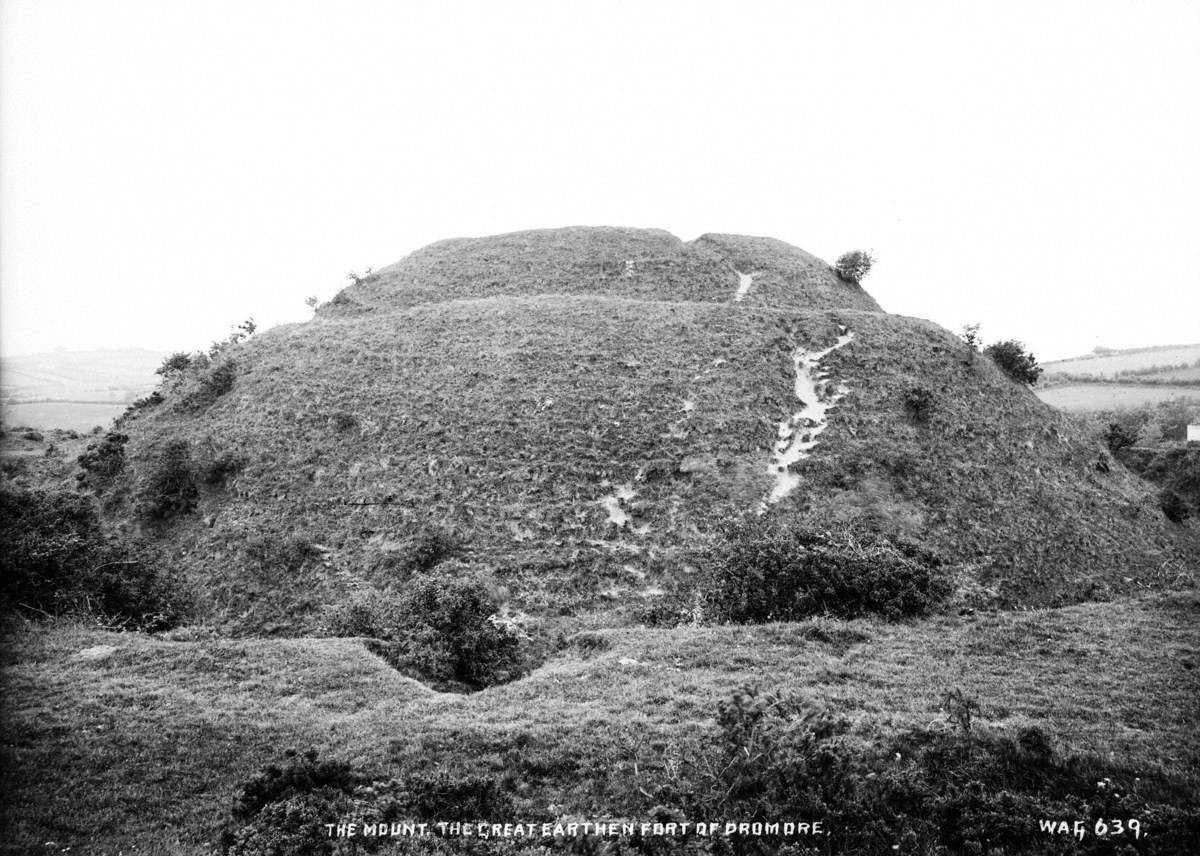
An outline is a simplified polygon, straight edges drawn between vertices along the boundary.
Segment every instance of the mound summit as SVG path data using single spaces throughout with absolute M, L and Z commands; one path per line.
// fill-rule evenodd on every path
M 129 464 L 107 499 L 110 514 L 125 515 L 169 444 L 185 441 L 201 495 L 196 510 L 155 528 L 154 535 L 195 581 L 207 618 L 233 632 L 307 632 L 320 628 L 324 608 L 357 590 L 386 590 L 416 535 L 432 526 L 455 534 L 460 562 L 488 567 L 510 594 L 513 609 L 539 615 L 631 614 L 692 573 L 689 556 L 724 520 L 758 510 L 789 526 L 870 528 L 936 550 L 955 563 L 963 600 L 1004 605 L 1057 605 L 1162 582 L 1178 570 L 1174 536 L 1147 487 L 1080 434 L 1071 422 L 932 322 L 887 314 L 861 287 L 841 281 L 824 261 L 776 239 L 709 234 L 687 244 L 659 229 L 570 228 L 436 242 L 344 289 L 307 323 L 274 328 L 236 346 L 229 390 L 200 402 L 180 387 L 122 419 Z M 905 403 L 916 388 L 928 396 L 927 414 L 917 420 Z

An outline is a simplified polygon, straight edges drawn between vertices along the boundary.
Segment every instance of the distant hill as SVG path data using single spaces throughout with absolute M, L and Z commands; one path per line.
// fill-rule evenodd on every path
M 886 314 L 861 287 L 841 281 L 824 261 L 774 239 L 710 234 L 688 243 L 656 230 L 574 228 L 440 242 L 348 287 L 306 323 L 273 328 L 233 348 L 223 363 L 163 387 L 163 400 L 124 419 L 128 464 L 107 495 L 110 513 L 127 515 L 170 451 L 177 469 L 182 446 L 202 495 L 197 510 L 155 530 L 206 601 L 206 618 L 233 632 L 316 632 L 325 607 L 357 591 L 383 591 L 396 582 L 397 558 L 427 526 L 452 531 L 463 546 L 462 561 L 491 569 L 519 609 L 534 615 L 632 615 L 689 578 L 689 553 L 732 517 L 762 509 L 785 525 L 872 529 L 938 550 L 956 564 L 961 592 L 973 602 L 1041 605 L 1083 600 L 1154 584 L 1171 572 L 1178 528 L 1166 523 L 1151 490 L 1082 434 L 1079 427 L 932 322 Z M 924 403 L 920 419 L 908 407 L 914 390 Z
M 1048 404 L 1065 410 L 1090 411 L 1152 405 L 1173 399 L 1190 399 L 1200 401 L 1200 344 L 1174 345 L 1103 352 L 1043 364 L 1044 373 L 1036 390 L 1037 395 Z
M 97 425 L 106 425 L 123 412 L 129 403 L 151 391 L 159 379 L 154 373 L 166 356 L 165 352 L 140 349 L 115 349 L 109 350 L 75 351 L 62 350 L 0 359 L 0 399 L 5 426 L 27 425 L 42 428 L 85 430 Z

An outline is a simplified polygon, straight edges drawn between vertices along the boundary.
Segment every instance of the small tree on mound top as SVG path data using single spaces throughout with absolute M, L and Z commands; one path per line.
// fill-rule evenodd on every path
M 862 278 L 866 276 L 870 271 L 875 259 L 870 251 L 854 250 L 840 256 L 834 266 L 834 270 L 840 279 L 856 284 L 860 283 Z

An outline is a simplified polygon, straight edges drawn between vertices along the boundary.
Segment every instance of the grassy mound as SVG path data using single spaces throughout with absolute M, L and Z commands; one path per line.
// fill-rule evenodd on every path
M 927 322 L 872 312 L 784 310 L 755 306 L 542 295 L 424 303 L 404 310 L 336 317 L 270 331 L 238 347 L 236 377 L 226 392 L 199 409 L 179 394 L 126 420 L 128 463 L 112 492 L 146 501 L 167 452 L 190 448 L 195 510 L 154 525 L 203 585 L 211 619 L 240 631 L 305 631 L 320 627 L 324 610 L 360 587 L 402 585 L 415 572 L 404 559 L 413 538 L 432 523 L 456 533 L 468 563 L 485 566 L 508 589 L 514 609 L 532 613 L 637 612 L 661 594 L 685 583 L 693 555 L 721 522 L 759 507 L 775 483 L 767 468 L 780 423 L 796 411 L 794 351 L 827 349 L 847 327 L 854 339 L 822 360 L 821 368 L 845 390 L 810 458 L 793 465 L 800 485 L 767 513 L 782 522 L 867 529 L 936 550 L 958 565 L 960 581 L 978 599 L 1025 604 L 1065 603 L 1175 578 L 1172 541 L 1152 493 L 1120 466 L 1097 470 L 1099 451 L 1068 422 L 981 357 L 971 361 L 955 337 Z M 925 391 L 919 420 L 906 404 L 914 387 Z
M 872 299 L 802 251 L 770 239 L 709 235 L 687 245 L 662 232 L 589 228 L 437 243 L 347 289 L 311 321 L 220 345 L 218 358 L 173 374 L 104 437 L 3 435 L 3 477 L 17 492 L 86 490 L 86 532 L 142 537 L 169 578 L 188 577 L 198 624 L 161 633 L 114 633 L 72 621 L 1 616 L 0 853 L 34 852 L 319 853 L 334 849 L 321 830 L 329 820 L 638 818 L 797 816 L 830 823 L 821 852 L 1108 852 L 1109 840 L 1045 839 L 1038 817 L 1136 817 L 1151 833 L 1132 853 L 1184 852 L 1196 840 L 1198 608 L 1195 593 L 1143 591 L 1190 581 L 1196 524 L 1167 523 L 1155 492 L 1076 426 L 935 324 L 881 313 Z M 95 568 L 44 535 L 26 545 L 62 547 L 28 576 L 41 584 L 62 570 Z M 725 844 L 655 842 L 614 844 L 613 852 L 720 852 Z M 457 852 L 455 842 L 415 842 L 415 852 Z M 1014 612 L 964 608 L 991 604 L 1031 606 Z

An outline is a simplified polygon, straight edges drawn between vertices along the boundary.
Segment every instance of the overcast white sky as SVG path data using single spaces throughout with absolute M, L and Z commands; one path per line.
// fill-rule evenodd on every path
M 0 0 L 0 349 L 7 355 L 53 349 L 140 346 L 166 350 L 201 348 L 249 315 L 264 325 L 306 318 L 305 296 L 333 297 L 350 270 L 381 267 L 438 238 L 577 224 L 662 227 L 687 240 L 710 230 L 776 236 L 830 260 L 848 248 L 874 248 L 879 263 L 864 284 L 889 311 L 930 318 L 952 329 L 981 321 L 985 340 L 1022 338 L 1042 360 L 1113 347 L 1200 341 L 1200 96 L 1200 4 L 1191 0 L 1051 2 L 847 2 L 510 0 L 506 2 L 183 0 Z

